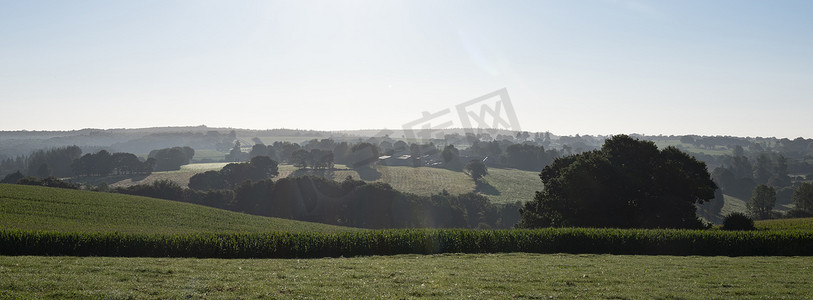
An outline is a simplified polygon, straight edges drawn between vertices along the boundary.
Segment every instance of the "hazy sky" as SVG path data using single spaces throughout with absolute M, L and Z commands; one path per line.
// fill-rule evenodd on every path
M 421 117 L 421 113 L 440 111 L 498 89 L 507 88 L 521 129 L 559 134 L 607 134 L 622 133 L 813 137 L 813 1 L 369 1 L 61 1 L 0 1 L 0 130 L 108 128 L 199 125 L 264 129 L 268 128 L 341 129 L 395 128 Z

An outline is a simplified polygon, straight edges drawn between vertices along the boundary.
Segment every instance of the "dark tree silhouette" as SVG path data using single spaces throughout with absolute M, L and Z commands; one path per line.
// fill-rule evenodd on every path
M 21 179 L 25 177 L 20 171 L 16 171 L 16 172 L 6 175 L 0 182 L 1 183 L 15 184 Z
M 617 135 L 606 141 L 601 149 L 556 159 L 553 163 L 541 172 L 540 177 L 544 185 L 544 190 L 537 193 L 535 199 L 520 209 L 521 219 L 517 226 L 526 228 L 556 226 L 640 228 L 701 228 L 704 224 L 697 218 L 695 204 L 711 200 L 717 187 L 710 177 L 705 164 L 673 147 L 659 150 L 653 142 L 637 140 L 625 135 Z
M 379 156 L 379 152 L 378 147 L 370 143 L 364 143 L 354 144 L 349 150 L 348 161 L 348 165 L 353 168 L 367 167 L 371 165 L 377 161 Z
M 465 166 L 464 170 L 470 177 L 478 183 L 484 176 L 488 174 L 486 165 L 482 161 L 478 160 L 472 160 Z
M 774 188 L 767 185 L 761 184 L 755 187 L 751 198 L 746 204 L 748 210 L 754 219 L 767 219 L 771 217 L 771 213 L 776 201 L 776 193 Z
M 303 169 L 307 168 L 312 160 L 310 152 L 304 149 L 296 149 L 291 155 L 289 161 L 296 167 Z
M 174 147 L 172 148 L 168 148 L 151 151 L 148 157 L 155 159 L 155 165 L 154 167 L 155 171 L 160 171 L 179 170 L 181 165 L 189 164 L 194 156 L 195 150 L 189 147 Z
M 807 182 L 799 185 L 793 193 L 792 197 L 793 203 L 796 209 L 807 212 L 813 214 L 813 183 Z
M 247 181 L 258 181 L 275 177 L 279 175 L 277 162 L 265 156 L 258 156 L 245 163 L 232 163 L 225 166 L 219 171 L 209 171 L 197 174 L 191 177 L 189 183 L 189 187 L 196 190 L 206 190 L 231 189 Z

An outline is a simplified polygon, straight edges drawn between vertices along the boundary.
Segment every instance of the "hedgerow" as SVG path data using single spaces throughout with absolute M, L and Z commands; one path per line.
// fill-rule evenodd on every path
M 342 233 L 286 233 L 158 234 L 84 233 L 35 232 L 27 231 L 0 231 L 0 255 L 59 255 L 82 256 L 169 257 L 234 258 L 301 258 L 378 255 L 413 254 L 522 252 L 537 253 L 605 253 L 609 254 L 754 256 L 758 255 L 797 256 L 813 255 L 813 231 L 756 231 L 742 232 L 652 229 L 623 229 L 549 228 L 532 230 L 483 230 L 449 229 L 430 230 L 418 229 L 369 231 Z

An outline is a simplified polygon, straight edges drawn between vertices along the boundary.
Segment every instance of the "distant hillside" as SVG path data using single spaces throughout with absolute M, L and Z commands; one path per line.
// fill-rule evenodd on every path
M 373 170 L 366 170 L 361 173 L 356 170 L 348 169 L 342 165 L 337 165 L 338 170 L 328 172 L 308 170 L 298 170 L 290 165 L 280 165 L 280 178 L 291 176 L 311 175 L 322 176 L 333 180 L 340 181 L 349 176 L 357 180 L 363 180 L 369 182 L 383 182 L 389 184 L 397 190 L 424 196 L 440 193 L 444 190 L 452 194 L 461 194 L 476 191 L 489 198 L 492 203 L 500 204 L 511 203 L 518 201 L 523 202 L 532 200 L 536 191 L 543 189 L 538 172 L 510 169 L 504 169 L 492 168 L 488 169 L 489 174 L 484 178 L 488 185 L 478 190 L 471 177 L 462 172 L 458 172 L 440 168 L 424 167 L 389 166 L 378 166 Z
M 151 198 L 117 194 L 17 185 L 0 184 L 0 229 L 11 229 L 70 232 L 164 233 L 225 232 L 263 232 L 274 231 L 297 232 L 337 232 L 358 230 L 352 228 L 250 215 L 190 204 Z
M 236 139 L 244 144 L 250 145 L 251 138 L 258 137 L 267 142 L 282 140 L 301 142 L 315 138 L 323 138 L 340 134 L 321 131 L 290 129 L 279 129 L 259 130 L 209 127 L 202 126 L 168 127 L 163 127 L 128 129 L 86 129 L 66 131 L 0 131 L 0 159 L 29 154 L 35 150 L 69 146 L 74 145 L 79 146 L 85 153 L 104 149 L 114 152 L 128 152 L 140 155 L 145 155 L 151 150 L 177 146 L 190 146 L 197 150 L 217 148 L 217 143 L 222 143 L 226 153 Z

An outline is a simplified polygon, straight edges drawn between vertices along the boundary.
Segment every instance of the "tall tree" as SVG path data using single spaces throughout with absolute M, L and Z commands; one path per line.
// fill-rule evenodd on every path
M 695 205 L 713 199 L 717 186 L 711 179 L 705 164 L 673 147 L 669 147 L 659 151 L 653 142 L 637 140 L 625 135 L 617 135 L 607 140 L 601 149 L 555 159 L 551 165 L 544 168 L 540 175 L 545 190 L 537 193 L 534 200 L 526 203 L 520 211 L 521 217 L 518 227 L 577 226 L 584 227 L 700 228 L 704 224 L 697 218 Z
M 465 166 L 464 171 L 470 175 L 475 182 L 479 182 L 484 176 L 488 174 L 486 165 L 482 161 L 478 160 L 472 160 Z
M 268 146 L 259 143 L 254 145 L 249 153 L 249 158 L 253 158 L 259 156 L 269 156 Z
M 156 171 L 160 171 L 179 170 L 181 165 L 189 164 L 194 156 L 194 149 L 187 147 L 173 147 L 171 148 L 165 148 L 151 151 L 147 157 L 155 159 L 155 165 L 154 167 Z
M 377 161 L 379 156 L 379 151 L 377 146 L 367 142 L 363 142 L 352 146 L 349 151 L 348 160 L 348 165 L 353 168 L 368 167 Z
M 771 213 L 776 201 L 776 193 L 774 188 L 768 185 L 760 184 L 754 190 L 752 196 L 746 205 L 749 212 L 754 219 L 767 219 L 771 217 Z
M 773 186 L 779 187 L 783 187 L 790 186 L 792 182 L 788 174 L 788 167 L 787 158 L 780 154 L 776 157 L 776 161 L 773 174 L 768 183 Z
M 793 193 L 792 198 L 795 208 L 809 213 L 813 214 L 813 183 L 809 182 L 806 182 L 799 185 Z
M 304 149 L 296 149 L 291 155 L 289 161 L 296 167 L 303 169 L 307 168 L 312 160 L 310 152 Z
M 773 175 L 773 164 L 770 157 L 767 153 L 761 153 L 758 157 L 754 166 L 754 178 L 757 183 L 764 184 L 768 183 L 768 181 Z
M 454 147 L 455 146 L 450 144 L 444 148 L 444 149 L 441 153 L 443 160 L 445 169 L 446 168 L 459 171 L 463 169 L 463 164 L 460 158 L 459 150 Z
M 225 157 L 225 160 L 231 162 L 241 162 L 246 160 L 247 159 L 247 155 L 243 152 L 241 150 L 241 145 L 239 141 L 236 141 L 233 148 L 230 151 Z

